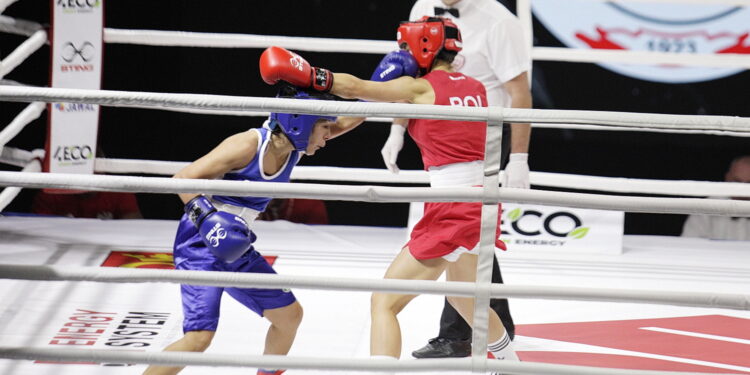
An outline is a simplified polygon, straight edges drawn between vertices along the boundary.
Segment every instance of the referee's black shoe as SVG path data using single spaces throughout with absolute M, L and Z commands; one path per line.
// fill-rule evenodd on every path
M 427 345 L 419 349 L 412 352 L 412 356 L 416 358 L 445 358 L 466 357 L 471 355 L 471 341 L 467 339 L 467 340 L 451 338 L 437 337 L 429 340 Z

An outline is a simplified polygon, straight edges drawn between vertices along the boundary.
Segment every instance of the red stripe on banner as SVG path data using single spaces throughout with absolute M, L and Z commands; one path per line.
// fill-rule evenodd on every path
M 739 318 L 719 315 L 633 320 L 548 324 L 520 325 L 518 329 L 519 335 L 644 353 L 737 366 L 750 367 L 750 346 L 746 343 L 726 341 L 721 338 L 746 340 L 750 334 L 750 319 Z M 673 333 L 652 331 L 643 328 L 657 328 L 684 331 L 681 333 Z M 722 336 L 714 338 L 692 337 L 690 333 Z M 641 366 L 645 358 L 639 358 L 632 366 Z

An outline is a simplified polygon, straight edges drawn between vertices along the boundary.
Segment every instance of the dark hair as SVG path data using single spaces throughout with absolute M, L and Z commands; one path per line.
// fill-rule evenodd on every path
M 454 27 L 445 25 L 442 17 L 432 17 L 427 19 L 427 22 L 435 22 L 435 21 L 443 23 L 443 27 L 445 35 L 445 40 L 452 39 L 456 39 L 460 41 L 461 37 L 459 29 Z M 454 51 L 446 50 L 444 46 L 438 51 L 434 61 L 441 60 L 449 64 L 453 62 L 458 52 Z M 435 64 L 433 61 L 433 68 Z
M 436 56 L 435 61 L 440 60 L 450 64 L 452 63 L 457 55 L 457 52 L 453 51 L 449 51 L 442 48 Z M 435 65 L 433 61 L 433 66 Z
M 285 137 L 286 135 L 285 133 L 284 135 L 282 128 L 280 126 L 276 126 L 272 131 L 271 129 L 271 133 L 272 135 L 276 135 L 283 134 Z

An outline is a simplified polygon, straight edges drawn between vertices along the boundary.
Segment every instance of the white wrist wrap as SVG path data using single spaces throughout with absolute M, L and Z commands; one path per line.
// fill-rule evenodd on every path
M 528 160 L 528 153 L 511 153 L 509 157 L 509 161 L 511 162 L 518 161 L 527 162 Z
M 397 134 L 403 136 L 405 132 L 406 128 L 406 127 L 403 126 L 395 123 L 391 125 L 390 135 Z

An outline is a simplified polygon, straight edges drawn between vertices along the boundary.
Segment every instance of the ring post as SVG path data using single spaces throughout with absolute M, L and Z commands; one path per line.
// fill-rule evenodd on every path
M 495 247 L 499 197 L 499 173 L 502 137 L 502 125 L 503 121 L 502 108 L 487 107 L 489 112 L 486 137 L 485 150 L 481 228 L 476 280 L 475 284 L 476 292 L 474 308 L 472 352 L 472 366 L 474 372 L 485 372 L 487 357 L 487 346 L 489 327 L 489 314 L 490 292 Z

